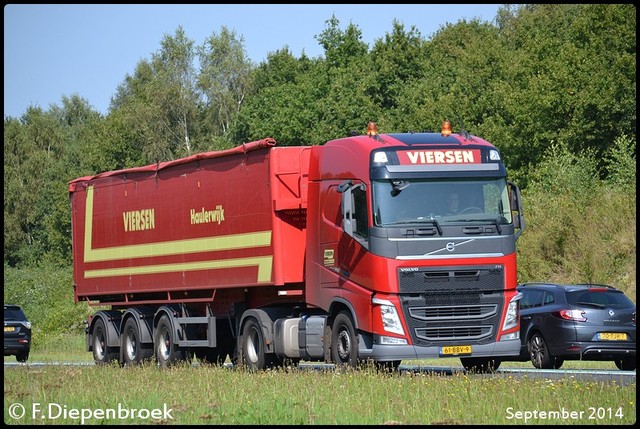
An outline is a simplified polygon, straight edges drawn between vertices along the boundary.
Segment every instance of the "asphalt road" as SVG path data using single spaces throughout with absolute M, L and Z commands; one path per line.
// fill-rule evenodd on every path
M 474 374 L 479 377 L 527 377 L 531 379 L 570 379 L 578 381 L 593 381 L 614 382 L 619 385 L 636 384 L 636 371 L 604 370 L 571 370 L 567 369 L 547 370 L 542 370 L 534 368 L 518 368 L 500 367 L 494 374 Z M 398 369 L 399 373 L 406 372 L 424 373 L 443 376 L 465 373 L 466 371 L 459 367 L 406 365 L 401 364 Z M 72 366 L 92 366 L 96 364 L 92 361 L 86 362 L 32 362 L 22 363 L 4 361 L 4 367 L 13 367 Z M 333 370 L 334 364 L 314 363 L 300 363 L 298 368 L 308 370 Z M 225 367 L 232 368 L 232 364 L 226 363 Z M 194 367 L 199 365 L 195 362 Z

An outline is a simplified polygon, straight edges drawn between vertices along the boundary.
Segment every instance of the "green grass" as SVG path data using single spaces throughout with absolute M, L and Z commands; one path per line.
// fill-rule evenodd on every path
M 377 373 L 371 369 L 310 371 L 296 369 L 250 372 L 206 365 L 196 366 L 185 364 L 164 370 L 150 364 L 141 367 L 121 368 L 117 366 L 41 367 L 23 366 L 5 368 L 4 389 L 5 423 L 34 424 L 78 424 L 84 412 L 86 424 L 234 424 L 269 425 L 276 424 L 309 425 L 359 424 L 369 425 L 392 424 L 632 424 L 636 418 L 636 385 L 620 385 L 615 382 L 579 381 L 573 378 L 558 380 L 532 379 L 501 374 L 489 377 L 481 375 L 455 374 L 450 376 L 405 372 L 391 375 Z M 141 409 L 131 418 L 102 418 L 96 410 Z M 21 419 L 11 419 L 9 412 L 23 406 L 28 412 Z M 170 416 L 151 418 L 148 411 L 170 409 Z M 540 412 L 583 414 L 578 418 L 570 418 L 570 414 L 541 418 Z M 590 419 L 590 409 L 601 414 Z M 53 409 L 55 419 L 43 414 Z

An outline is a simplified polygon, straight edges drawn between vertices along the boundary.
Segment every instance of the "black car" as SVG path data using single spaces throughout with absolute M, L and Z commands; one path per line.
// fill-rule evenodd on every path
M 8 356 L 15 355 L 18 362 L 26 362 L 29 356 L 31 343 L 31 324 L 20 306 L 16 305 L 4 304 L 4 356 Z
M 608 285 L 579 284 L 526 283 L 518 286 L 518 291 L 523 294 L 520 304 L 520 333 L 522 344 L 521 353 L 518 360 L 525 361 L 530 360 L 536 368 L 555 369 L 560 368 L 565 360 L 602 361 L 613 361 L 620 370 L 636 370 L 636 305 L 620 290 Z

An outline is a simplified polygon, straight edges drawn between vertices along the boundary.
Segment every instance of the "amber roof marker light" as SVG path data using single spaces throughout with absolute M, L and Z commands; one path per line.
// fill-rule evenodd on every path
M 450 136 L 452 132 L 451 125 L 450 121 L 447 119 L 445 119 L 442 124 L 441 135 L 444 137 Z
M 375 122 L 371 121 L 370 121 L 367 126 L 367 134 L 369 137 L 373 137 L 377 135 L 378 133 L 377 129 L 377 125 Z
M 371 137 L 380 142 L 384 142 L 383 140 L 378 134 L 377 124 L 375 122 L 371 121 L 369 121 L 367 127 L 367 136 Z

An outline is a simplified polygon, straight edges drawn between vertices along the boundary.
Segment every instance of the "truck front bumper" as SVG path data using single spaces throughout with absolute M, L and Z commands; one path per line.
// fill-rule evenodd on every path
M 456 354 L 446 353 L 450 350 L 439 346 L 390 345 L 375 343 L 370 337 L 359 335 L 359 357 L 365 359 L 370 359 L 378 361 L 410 360 L 419 359 L 446 358 L 485 357 L 510 357 L 519 356 L 521 345 L 520 339 L 508 340 L 501 341 L 489 344 L 471 344 L 471 353 L 460 353 Z M 446 347 L 453 346 L 462 346 L 462 344 L 447 344 Z

